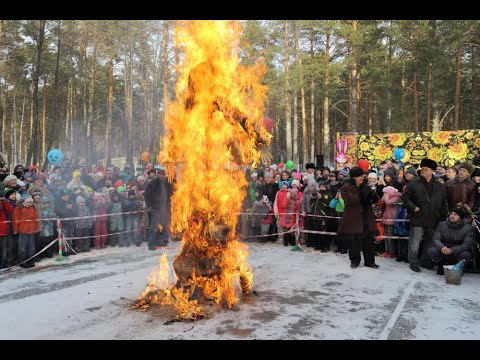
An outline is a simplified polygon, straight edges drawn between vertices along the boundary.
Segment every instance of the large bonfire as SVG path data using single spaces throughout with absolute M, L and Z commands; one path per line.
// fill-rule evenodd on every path
M 173 235 L 182 238 L 181 250 L 172 264 L 177 278 L 174 284 L 169 281 L 169 271 L 166 253 L 162 257 L 159 271 L 155 268 L 149 278 L 150 283 L 135 305 L 146 310 L 153 303 L 173 306 L 179 318 L 197 319 L 204 316 L 203 300 L 211 300 L 229 309 L 237 302 L 237 293 L 249 294 L 252 287 L 252 268 L 247 262 L 247 245 L 238 241 L 235 230 L 245 193 L 247 182 L 240 166 L 258 163 L 261 153 L 270 142 L 270 136 L 263 127 L 263 106 L 267 88 L 260 83 L 267 69 L 260 63 L 249 67 L 240 65 L 238 52 L 241 30 L 240 22 L 224 21 L 188 21 L 177 23 L 175 29 L 176 46 L 184 50 L 176 90 L 177 101 L 168 104 L 168 112 L 165 117 L 166 134 L 162 140 L 162 151 L 158 159 L 160 163 L 169 165 L 169 182 L 173 177 L 171 169 L 175 167 L 176 177 L 175 190 L 172 200 L 172 220 L 170 228 Z

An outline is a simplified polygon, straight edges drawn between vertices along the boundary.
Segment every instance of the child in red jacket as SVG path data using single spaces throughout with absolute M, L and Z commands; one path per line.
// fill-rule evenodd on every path
M 0 269 L 6 266 L 5 262 L 7 254 L 7 244 L 9 239 L 10 231 L 10 223 L 7 222 L 9 219 L 13 211 L 13 207 L 10 202 L 6 199 L 1 198 L 0 201 Z
M 18 259 L 21 264 L 20 266 L 26 268 L 31 267 L 35 267 L 35 262 L 33 258 L 25 263 L 22 262 L 32 257 L 35 253 L 35 235 L 40 229 L 37 212 L 33 204 L 33 199 L 30 195 L 24 194 L 22 197 L 20 206 L 16 207 L 13 212 L 13 234 L 19 234 L 19 250 Z

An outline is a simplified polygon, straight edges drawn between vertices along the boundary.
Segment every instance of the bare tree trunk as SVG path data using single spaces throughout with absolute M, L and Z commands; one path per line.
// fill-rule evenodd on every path
M 476 89 L 477 77 L 475 69 L 476 67 L 475 48 L 477 47 L 474 45 L 472 45 L 471 50 L 471 86 L 470 109 L 470 129 L 477 129 L 476 112 Z
M 96 153 L 95 142 L 93 138 L 93 128 L 94 118 L 93 105 L 95 89 L 96 73 L 96 45 L 93 45 L 92 74 L 90 78 L 89 84 L 88 99 L 88 119 L 86 132 L 87 138 L 87 163 L 90 164 L 96 162 L 97 158 L 93 159 L 93 154 Z
M 76 123 L 75 118 L 76 120 L 76 104 L 75 87 L 75 83 L 72 78 L 71 85 L 71 89 L 70 87 L 71 92 L 70 115 L 70 147 L 72 154 L 72 162 L 75 163 L 77 162 L 79 155 L 78 151 L 75 147 L 76 142 L 75 141 L 75 128 L 74 124 Z
M 402 62 L 402 70 L 401 87 L 402 91 L 401 102 L 401 108 L 402 116 L 405 118 L 407 118 L 406 108 L 406 104 L 405 100 L 406 96 L 406 87 L 405 68 L 405 62 Z
M 459 130 L 460 114 L 460 102 L 461 86 L 460 88 L 461 82 L 461 72 L 462 58 L 461 60 L 462 52 L 462 48 L 460 44 L 457 50 L 456 62 L 455 83 L 455 100 L 454 104 L 455 106 L 454 121 L 453 130 Z
M 289 55 L 288 48 L 289 50 L 288 31 L 288 21 L 285 21 L 284 32 L 284 38 L 285 58 L 284 62 L 285 72 L 285 106 L 286 128 L 286 161 L 292 159 L 292 133 L 291 114 L 291 110 L 290 99 L 291 95 L 289 75 Z
M 426 114 L 426 131 L 429 132 L 431 131 L 431 98 L 432 90 L 433 72 L 432 68 L 433 68 L 432 62 L 430 62 L 428 66 L 428 76 L 427 97 L 427 102 L 426 107 L 427 105 Z
M 431 89 L 430 93 L 429 93 L 431 104 L 432 117 L 431 121 L 432 127 L 432 131 L 440 131 L 440 106 L 436 98 L 436 89 L 434 85 L 435 80 L 434 71 L 434 65 L 432 61 L 429 70 L 432 73 L 429 73 L 429 85 Z M 437 20 L 429 20 L 429 24 L 432 28 L 433 32 L 432 41 L 436 46 L 438 43 L 438 39 L 436 31 Z
M 310 102 L 311 100 L 310 109 L 310 155 L 311 159 L 315 159 L 315 110 L 314 77 L 314 73 L 315 72 L 311 71 L 310 88 Z M 314 63 L 314 31 L 312 28 L 310 35 L 310 63 L 313 70 Z
M 4 80 L 4 89 L 2 96 L 2 117 L 0 133 L 1 140 L 0 143 L 0 152 L 4 153 L 5 149 L 6 127 L 7 107 L 7 96 L 8 92 L 6 89 L 6 81 Z
M 293 91 L 293 159 L 294 163 L 298 166 L 299 162 L 298 145 L 298 95 L 296 85 Z M 293 30 L 294 40 L 294 64 L 296 65 L 298 62 L 298 30 L 295 21 L 292 26 Z
M 13 117 L 12 128 L 13 138 L 12 147 L 13 159 L 13 163 L 14 165 L 18 164 L 18 160 L 17 141 L 17 118 L 16 99 L 16 95 L 18 87 L 16 86 L 14 90 L 13 99 Z
M 38 116 L 38 87 L 39 77 L 41 73 L 41 64 L 45 31 L 46 20 L 39 20 L 38 26 L 37 47 L 36 64 L 34 73 L 33 78 L 34 87 L 33 94 L 33 131 L 31 135 L 29 149 L 27 158 L 32 159 L 32 163 L 34 164 L 38 163 L 39 147 L 38 145 L 39 143 L 37 136 L 39 123 Z
M 162 88 L 163 116 L 162 120 L 160 124 L 160 136 L 163 136 L 165 131 L 164 126 L 164 119 L 167 113 L 168 99 L 168 82 L 169 78 L 168 73 L 168 52 L 169 30 L 169 24 L 166 19 L 163 24 L 163 32 L 162 55 L 162 78 L 163 86 Z M 162 149 L 161 148 L 162 144 L 159 144 L 158 150 Z M 156 140 L 159 142 L 159 139 Z
M 88 24 L 86 20 L 82 20 L 82 32 L 80 40 L 79 51 L 79 75 L 81 83 L 81 89 L 82 97 L 81 95 L 82 107 L 82 121 L 77 121 L 78 125 L 77 133 L 79 137 L 85 140 L 77 142 L 76 151 L 80 158 L 85 157 L 87 153 L 88 144 L 86 140 L 86 131 L 88 119 L 87 106 L 87 82 L 86 59 L 87 35 L 88 30 L 87 28 Z
M 4 139 L 5 135 L 4 132 L 5 127 L 6 107 L 6 98 L 5 93 L 7 88 L 6 85 L 6 80 L 4 77 L 4 85 L 5 85 L 2 89 L 5 91 L 1 92 L 0 91 L 0 95 L 2 99 L 2 105 L 1 110 L 2 120 L 0 126 L 0 139 L 1 137 L 0 146 L 0 152 L 4 152 Z M 4 39 L 4 20 L 0 20 L 0 57 L 2 54 L 3 56 L 5 42 Z M 3 61 L 0 61 L 0 65 L 2 65 Z M 4 60 L 1 57 L 0 58 L 0 60 Z
M 371 135 L 372 135 L 373 125 L 374 125 L 373 120 L 373 112 L 371 108 L 373 107 L 371 102 L 370 104 L 369 101 L 369 97 L 371 97 L 367 94 L 367 95 L 365 99 L 366 106 L 365 104 L 366 113 L 368 134 Z
M 60 125 L 59 119 L 60 115 L 57 108 L 58 94 L 59 68 L 60 66 L 61 41 L 62 37 L 61 36 L 61 30 L 62 22 L 63 21 L 59 20 L 57 26 L 57 49 L 55 70 L 54 79 L 53 98 L 51 112 L 51 117 L 52 125 L 57 123 Z M 47 148 L 50 149 L 53 144 L 53 136 L 54 129 L 53 131 L 54 126 L 50 126 L 48 129 L 48 144 Z M 57 142 L 58 142 L 60 136 L 56 138 Z M 60 134 L 59 128 L 58 130 L 57 134 Z
M 380 121 L 379 124 L 379 129 L 380 134 L 385 132 L 385 125 L 390 126 L 391 122 L 392 112 L 392 91 L 393 85 L 391 81 L 389 81 L 387 90 L 386 99 L 386 121 Z M 387 59 L 388 67 L 388 72 L 391 72 L 393 53 L 393 43 L 392 45 L 393 40 L 391 34 L 388 37 L 388 55 Z M 389 21 L 389 27 L 391 27 L 392 21 Z
M 357 132 L 358 128 L 358 107 L 359 93 L 358 95 L 359 85 L 358 80 L 359 74 L 358 70 L 357 51 L 355 47 L 356 46 L 352 46 L 352 55 L 353 59 L 351 67 L 351 111 L 349 119 L 349 124 L 348 128 L 349 132 Z M 352 24 L 352 29 L 355 34 L 358 27 L 358 21 L 353 19 Z
M 70 142 L 67 143 L 67 139 L 69 139 L 70 127 L 70 116 L 71 114 L 70 110 L 71 98 L 70 94 L 71 78 L 68 78 L 67 85 L 67 104 L 66 108 L 65 129 L 65 133 L 64 138 L 65 136 L 65 140 L 64 147 L 65 145 L 68 149 L 69 154 L 70 153 L 72 152 L 72 148 L 70 146 Z
M 124 146 L 126 153 L 126 162 L 129 164 L 133 164 L 133 143 L 132 139 L 133 127 L 133 120 L 132 118 L 133 114 L 132 110 L 133 94 L 133 78 L 132 74 L 133 70 L 133 40 L 130 36 L 129 40 L 127 53 L 125 54 L 124 61 L 124 71 L 125 105 L 125 118 L 126 122 L 125 131 L 124 142 L 125 142 Z M 128 20 L 129 29 L 131 30 L 133 24 L 132 20 Z
M 44 76 L 43 92 L 42 103 L 42 149 L 41 156 L 39 156 L 39 159 L 43 159 L 41 161 L 46 158 L 46 90 L 47 76 Z
M 33 164 L 32 155 L 28 155 L 29 149 L 29 143 L 31 143 L 33 135 L 34 112 L 34 80 L 32 76 L 31 92 L 30 107 L 30 119 L 29 134 L 26 138 L 30 139 L 30 142 L 26 141 L 25 140 L 26 149 L 25 151 L 27 158 L 26 160 L 28 164 Z
M 324 88 L 323 111 L 323 140 L 322 149 L 324 156 L 324 163 L 326 164 L 330 163 L 332 152 L 331 154 L 330 147 L 330 136 L 331 138 L 329 119 L 329 104 L 330 100 L 329 95 L 329 89 L 328 91 L 330 80 L 329 76 L 330 54 L 330 39 L 331 35 L 329 30 L 326 31 L 325 38 L 324 68 Z
M 418 107 L 418 100 L 417 81 L 417 74 L 415 70 L 413 77 L 414 76 L 413 82 L 414 92 L 414 126 L 415 132 L 419 132 L 419 126 Z
M 25 154 L 25 151 L 22 151 L 24 147 L 24 142 L 26 143 L 23 138 L 24 132 L 24 121 L 26 93 L 26 89 L 25 88 L 24 92 L 22 104 L 22 109 L 21 118 L 20 129 L 19 144 L 20 142 L 19 149 L 20 151 L 19 158 L 21 162 L 26 164 L 26 159 L 24 158 Z
M 113 100 L 113 57 L 111 57 L 108 62 L 108 87 L 107 110 L 107 122 L 106 127 L 105 148 L 105 152 L 106 164 L 107 166 L 111 163 L 110 139 L 110 135 L 112 124 Z
M 349 119 L 349 124 L 348 128 L 349 132 L 357 132 L 358 126 L 358 73 L 357 64 L 355 60 L 351 67 L 351 88 L 352 92 L 351 97 L 351 113 Z

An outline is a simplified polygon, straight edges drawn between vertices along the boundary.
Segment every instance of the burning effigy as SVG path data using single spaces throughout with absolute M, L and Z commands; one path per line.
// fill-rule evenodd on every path
M 159 269 L 154 269 L 149 278 L 149 284 L 143 293 L 136 301 L 135 307 L 146 309 L 153 304 L 173 306 L 178 318 L 197 319 L 205 315 L 202 305 L 208 299 L 226 308 L 232 308 L 237 302 L 240 293 L 247 294 L 251 293 L 253 277 L 252 269 L 247 260 L 247 245 L 239 241 L 235 231 L 240 210 L 246 191 L 247 181 L 240 166 L 255 164 L 269 159 L 268 147 L 271 136 L 263 126 L 264 103 L 267 89 L 261 82 L 267 70 L 262 62 L 251 66 L 244 66 L 240 63 L 239 50 L 241 24 L 237 21 L 178 21 L 175 27 L 175 45 L 181 49 L 183 55 L 176 87 L 176 101 L 169 103 L 164 121 L 166 133 L 162 140 L 162 150 L 158 156 L 159 163 L 168 164 L 168 175 L 171 182 L 175 168 L 175 189 L 171 202 L 172 218 L 170 228 L 172 235 L 181 238 L 181 248 L 173 263 L 175 279 L 169 280 L 170 271 L 166 254 L 162 256 Z

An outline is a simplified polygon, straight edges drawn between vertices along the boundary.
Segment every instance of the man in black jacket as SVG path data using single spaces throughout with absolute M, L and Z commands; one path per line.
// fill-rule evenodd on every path
M 451 211 L 446 221 L 440 222 L 435 231 L 433 238 L 433 242 L 434 246 L 428 249 L 428 253 L 433 262 L 438 265 L 437 274 L 444 275 L 443 265 L 450 264 L 454 264 L 461 260 L 468 262 L 473 258 L 470 252 L 472 244 L 472 229 L 471 225 L 465 222 L 465 213 L 463 209 L 459 207 L 455 207 Z
M 421 176 L 409 182 L 402 198 L 403 202 L 403 206 L 407 208 L 410 214 L 410 231 L 408 251 L 408 257 L 411 271 L 420 272 L 419 264 L 426 268 L 433 269 L 433 265 L 427 253 L 427 249 L 431 247 L 433 232 L 439 222 L 446 218 L 448 212 L 447 207 L 447 201 L 445 187 L 432 175 L 437 167 L 437 163 L 433 160 L 426 158 L 421 161 Z M 423 251 L 419 262 L 419 251 L 420 243 L 425 234 Z
M 165 170 L 162 169 L 157 172 L 157 178 L 149 182 L 144 194 L 145 202 L 148 209 L 151 209 L 149 217 L 148 244 L 150 250 L 155 250 L 157 231 L 160 237 L 159 241 L 160 245 L 164 246 L 168 244 L 169 232 L 168 228 L 169 228 L 171 217 L 171 197 L 173 193 L 173 185 L 167 181 Z

